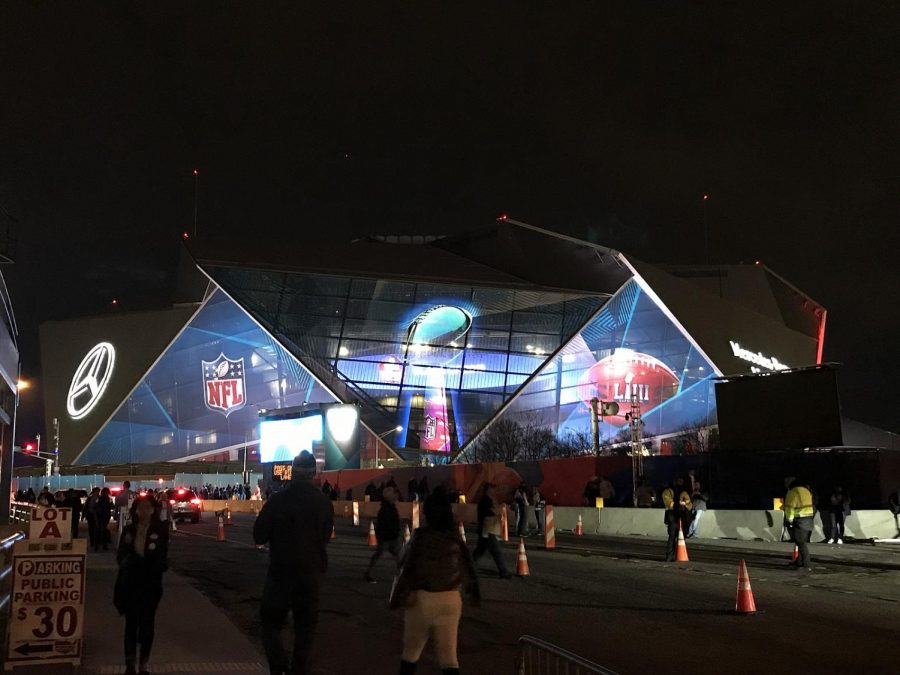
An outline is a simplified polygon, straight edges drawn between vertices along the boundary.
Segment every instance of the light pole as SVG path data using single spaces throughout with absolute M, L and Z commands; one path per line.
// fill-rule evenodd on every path
M 397 426 L 376 436 L 375 453 L 374 464 L 375 462 L 375 469 L 379 468 L 378 459 L 378 442 L 383 440 L 386 436 L 392 433 L 399 433 L 403 431 L 404 427 L 398 424 Z

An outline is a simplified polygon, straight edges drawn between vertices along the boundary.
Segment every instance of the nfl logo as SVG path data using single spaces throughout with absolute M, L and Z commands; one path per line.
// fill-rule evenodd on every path
M 432 441 L 436 438 L 437 425 L 437 421 L 435 417 L 430 415 L 426 415 L 424 420 L 425 424 L 424 435 L 425 440 Z
M 213 361 L 202 361 L 203 369 L 203 381 L 205 392 L 205 402 L 208 409 L 221 412 L 227 417 L 232 412 L 242 408 L 246 405 L 244 370 L 244 359 L 230 360 L 223 353 Z

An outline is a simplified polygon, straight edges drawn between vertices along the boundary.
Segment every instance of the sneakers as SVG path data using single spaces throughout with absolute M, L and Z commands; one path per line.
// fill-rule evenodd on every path
M 829 538 L 826 543 L 828 544 L 832 544 L 836 542 L 835 541 L 833 538 Z
M 836 542 L 838 545 L 842 545 L 843 544 L 843 540 L 839 538 L 836 541 Z

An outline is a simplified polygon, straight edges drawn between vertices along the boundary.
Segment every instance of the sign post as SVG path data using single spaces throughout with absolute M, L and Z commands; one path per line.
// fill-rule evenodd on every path
M 57 537 L 47 537 L 18 542 L 14 547 L 12 571 L 8 649 L 4 668 L 11 671 L 15 666 L 71 663 L 75 665 L 81 664 L 84 614 L 86 541 L 82 539 L 62 542 Z

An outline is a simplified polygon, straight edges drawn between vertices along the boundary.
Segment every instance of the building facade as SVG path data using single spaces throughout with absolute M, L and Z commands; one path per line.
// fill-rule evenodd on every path
M 661 267 L 649 265 L 623 253 L 505 219 L 493 226 L 470 235 L 393 241 L 383 237 L 294 251 L 260 241 L 237 248 L 227 242 L 191 242 L 190 253 L 209 284 L 202 299 L 164 312 L 45 324 L 41 334 L 46 384 L 48 416 L 60 417 L 62 463 L 93 464 L 219 458 L 258 444 L 259 411 L 338 402 L 358 404 L 366 438 L 359 454 L 345 461 L 352 467 L 377 448 L 409 457 L 424 454 L 436 461 L 451 461 L 496 422 L 505 419 L 549 429 L 560 438 L 590 435 L 592 398 L 618 403 L 619 412 L 602 416 L 600 436 L 609 441 L 622 436 L 633 400 L 640 406 L 644 437 L 661 439 L 689 428 L 707 428 L 716 424 L 715 377 L 812 365 L 821 361 L 825 309 L 764 266 Z

